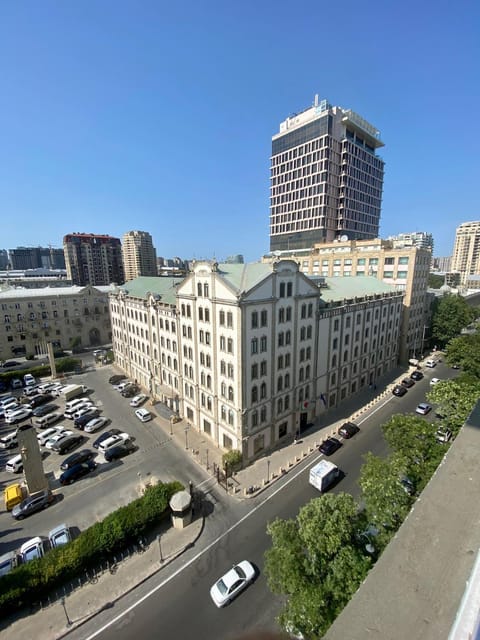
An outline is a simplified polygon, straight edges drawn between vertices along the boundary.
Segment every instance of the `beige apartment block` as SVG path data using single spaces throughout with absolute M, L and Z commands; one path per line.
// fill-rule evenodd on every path
M 84 347 L 111 343 L 111 330 L 109 306 L 109 292 L 114 290 L 114 286 L 94 287 L 89 285 L 84 287 L 78 286 L 30 289 L 12 288 L 0 291 L 0 359 L 6 359 L 21 355 L 45 354 L 45 343 L 52 342 L 55 348 L 70 349 L 73 340 Z
M 127 282 L 141 276 L 154 276 L 158 275 L 156 260 L 156 252 L 153 246 L 152 236 L 148 232 L 142 231 L 130 231 L 125 233 L 122 239 L 122 249 L 125 277 L 125 281 Z
M 318 277 L 345 278 L 369 277 L 378 279 L 398 290 L 404 292 L 403 309 L 399 348 L 399 360 L 404 363 L 411 358 L 417 358 L 422 352 L 429 329 L 428 305 L 426 296 L 431 258 L 431 250 L 413 246 L 399 246 L 398 240 L 394 243 L 389 240 L 376 239 L 371 240 L 341 241 L 315 245 L 313 249 L 282 252 L 274 252 L 264 257 L 262 261 L 271 262 L 277 260 L 280 255 L 296 261 L 300 266 L 300 270 L 307 275 Z
M 450 271 L 460 273 L 460 287 L 467 288 L 467 281 L 474 275 L 480 275 L 480 221 L 468 222 L 463 223 L 457 228 L 453 253 L 451 261 Z
M 252 459 L 292 438 L 296 432 L 367 385 L 373 384 L 397 365 L 403 291 L 373 278 L 357 278 L 354 289 L 344 280 L 330 278 L 320 283 L 302 273 L 294 260 L 279 260 L 273 263 L 219 264 L 212 262 L 195 262 L 186 278 L 175 282 L 170 278 L 137 278 L 110 294 L 113 337 L 112 342 L 117 365 L 149 391 L 153 400 L 163 402 L 214 443 L 226 450 L 241 450 L 245 459 Z

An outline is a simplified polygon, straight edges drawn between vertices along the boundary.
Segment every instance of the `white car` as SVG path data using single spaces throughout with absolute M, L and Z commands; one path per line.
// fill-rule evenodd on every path
M 430 385 L 435 385 L 442 381 L 441 380 L 441 379 L 434 377 L 430 380 Z
M 130 440 L 130 434 L 124 432 L 117 435 L 113 435 L 108 438 L 102 442 L 100 444 L 98 447 L 99 451 L 103 453 L 109 448 L 127 441 Z
M 21 408 L 8 414 L 5 419 L 8 424 L 15 424 L 31 416 L 32 410 L 28 408 Z
M 98 418 L 94 418 L 88 422 L 85 426 L 84 431 L 87 433 L 93 433 L 97 431 L 103 427 L 108 423 L 108 418 L 102 417 L 96 417 Z
M 20 554 L 23 563 L 25 563 L 35 559 L 43 557 L 45 550 L 45 542 L 43 538 L 38 536 L 29 540 L 23 544 L 20 548 Z
M 118 383 L 120 384 L 114 385 L 114 389 L 115 389 L 120 393 L 127 387 L 131 385 L 132 383 L 132 382 L 128 380 Z
M 43 446 L 47 440 L 55 434 L 59 432 L 64 430 L 64 429 L 63 425 L 59 427 L 50 427 L 46 429 L 45 429 L 40 433 L 37 436 L 37 441 L 38 439 L 40 445 Z
M 13 412 L 22 408 L 22 405 L 15 401 L 14 402 L 10 402 L 4 405 L 3 408 L 3 413 L 6 417 L 7 416 Z
M 147 400 L 147 395 L 142 393 L 133 397 L 130 401 L 130 406 L 134 407 L 138 407 L 142 404 Z
M 431 411 L 432 407 L 430 404 L 426 403 L 419 403 L 415 411 L 419 414 L 424 415 L 428 414 Z
M 31 386 L 36 384 L 36 380 L 33 375 L 29 374 L 25 374 L 24 377 L 24 385 L 27 386 Z
M 94 403 L 87 403 L 89 404 L 85 406 L 81 406 L 73 415 L 74 420 L 79 418 L 84 415 L 96 409 L 96 407 L 92 404 Z
M 69 430 L 63 430 L 53 435 L 45 441 L 44 446 L 48 449 L 52 449 L 55 443 L 59 441 L 61 439 L 67 436 L 73 435 L 73 431 Z
M 426 361 L 425 366 L 429 368 L 433 368 L 435 367 L 437 363 L 436 360 L 430 359 Z
M 256 572 L 252 564 L 249 561 L 245 560 L 235 565 L 212 586 L 210 590 L 210 594 L 213 601 L 218 608 L 223 607 L 232 600 L 246 587 L 254 580 Z

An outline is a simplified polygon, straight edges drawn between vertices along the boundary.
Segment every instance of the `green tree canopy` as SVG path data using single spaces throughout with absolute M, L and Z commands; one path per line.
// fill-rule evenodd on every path
M 459 365 L 464 372 L 468 373 L 480 378 L 480 333 L 476 332 L 477 333 L 462 335 L 450 340 L 447 346 L 446 353 L 446 360 L 449 365 Z
M 450 428 L 455 435 L 464 423 L 475 405 L 480 395 L 480 379 L 465 374 L 454 379 L 448 380 L 434 386 L 427 395 L 427 400 L 437 405 L 437 412 L 444 416 L 442 423 Z
M 432 326 L 432 336 L 434 341 L 442 348 L 452 339 L 460 334 L 461 330 L 467 326 L 475 318 L 475 312 L 460 295 L 447 294 L 436 300 L 434 306 Z
M 445 276 L 443 275 L 439 275 L 434 273 L 430 273 L 428 277 L 428 286 L 431 288 L 436 289 L 440 289 L 445 283 Z
M 365 552 L 358 537 L 362 522 L 357 506 L 352 496 L 345 494 L 327 494 L 311 501 L 300 510 L 297 518 L 288 520 L 278 519 L 268 525 L 267 530 L 272 539 L 272 546 L 265 554 L 265 572 L 271 592 L 287 596 L 287 601 L 278 621 L 287 630 L 294 630 L 309 638 L 320 638 L 356 590 L 366 574 L 372 562 Z

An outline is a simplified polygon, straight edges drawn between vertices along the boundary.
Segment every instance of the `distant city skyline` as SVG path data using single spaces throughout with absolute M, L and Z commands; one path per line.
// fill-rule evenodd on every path
M 243 254 L 248 263 L 269 251 L 269 193 L 271 140 L 282 120 L 312 104 L 314 94 L 362 114 L 382 132 L 385 170 L 379 237 L 422 231 L 433 234 L 436 256 L 452 255 L 457 226 L 480 217 L 480 196 L 472 187 L 480 173 L 480 161 L 471 140 L 471 123 L 466 114 L 479 110 L 480 96 L 475 83 L 480 6 L 460 1 L 453 18 L 449 5 L 427 3 L 394 5 L 373 0 L 366 6 L 347 2 L 340 29 L 337 7 L 307 1 L 294 13 L 290 2 L 199 5 L 188 0 L 177 7 L 145 0 L 138 4 L 128 0 L 117 5 L 94 3 L 87 12 L 80 3 L 41 3 L 3 5 L 0 26 L 0 70 L 2 78 L 0 177 L 1 245 L 7 249 L 19 246 L 61 246 L 62 236 L 75 231 L 120 237 L 132 227 L 150 232 L 158 255 L 201 259 Z M 370 28 L 369 37 L 358 26 Z

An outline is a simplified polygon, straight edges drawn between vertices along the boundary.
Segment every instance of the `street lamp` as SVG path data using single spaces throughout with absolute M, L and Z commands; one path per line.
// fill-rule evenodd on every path
M 207 447 L 206 452 L 206 466 L 207 472 L 209 469 L 209 451 Z
M 188 432 L 189 426 L 187 426 L 184 428 L 185 434 L 185 449 L 188 450 Z
M 170 434 L 172 437 L 173 433 L 173 416 L 174 415 L 170 416 Z
M 70 619 L 66 608 L 65 597 L 62 597 L 61 599 L 61 603 L 63 607 L 66 618 L 66 624 L 67 628 L 71 627 L 73 623 L 72 622 Z
M 269 472 L 270 466 L 270 459 L 267 459 L 267 479 L 268 483 L 270 480 L 270 476 Z

